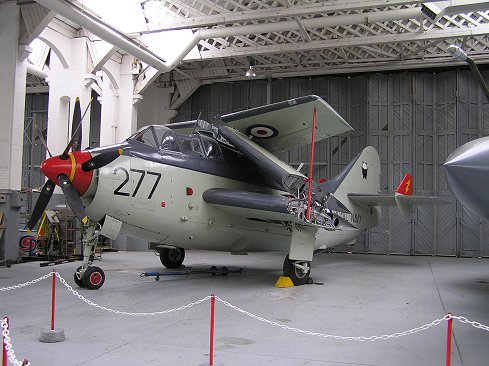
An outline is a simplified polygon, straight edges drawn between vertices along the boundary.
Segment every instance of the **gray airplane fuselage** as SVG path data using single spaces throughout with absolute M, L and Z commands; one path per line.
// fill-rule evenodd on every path
M 105 215 L 109 215 L 122 222 L 122 232 L 127 235 L 144 239 L 159 244 L 184 248 L 238 252 L 257 252 L 266 251 L 289 252 L 292 232 L 281 222 L 282 214 L 266 212 L 266 218 L 257 217 L 257 212 L 250 210 L 248 216 L 242 209 L 232 214 L 204 201 L 203 193 L 211 189 L 222 188 L 229 190 L 256 192 L 277 195 L 287 195 L 282 191 L 278 190 L 264 172 L 242 155 L 220 143 L 221 153 L 216 159 L 205 156 L 184 154 L 177 152 L 160 151 L 137 141 L 128 141 L 120 145 L 124 150 L 124 155 L 99 170 L 86 193 L 82 196 L 88 215 L 95 220 L 101 220 Z M 360 229 L 350 228 L 346 230 L 329 231 L 317 228 L 314 248 L 325 248 L 352 241 L 361 233 Z M 115 146 L 92 150 L 92 153 L 100 153 Z
M 469 142 L 461 146 L 451 153 L 447 159 L 444 165 L 446 169 L 448 183 L 451 190 L 455 196 L 467 209 L 485 219 L 489 219 L 489 195 L 486 193 L 489 186 L 489 137 L 484 137 Z

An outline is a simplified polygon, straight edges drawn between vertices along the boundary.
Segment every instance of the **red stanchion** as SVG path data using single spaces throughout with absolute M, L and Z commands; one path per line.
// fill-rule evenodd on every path
M 215 299 L 215 295 L 211 293 L 211 298 L 210 319 L 210 341 L 209 362 L 209 366 L 213 366 L 213 361 L 214 341 L 214 323 Z
M 311 142 L 310 161 L 309 166 L 308 189 L 308 197 L 306 214 L 306 218 L 309 222 L 310 218 L 310 210 L 312 194 L 313 173 L 314 157 L 315 136 L 316 124 L 316 108 L 314 108 L 313 113 L 313 122 L 311 136 Z
M 452 334 L 453 320 L 451 317 L 449 320 L 448 318 L 447 335 L 447 342 L 446 361 L 446 366 L 450 366 L 451 364 L 451 358 L 452 338 Z M 450 313 L 448 313 L 449 316 L 453 315 Z
M 2 366 L 7 366 L 7 361 L 8 359 L 7 354 L 7 350 L 6 346 L 5 337 L 2 337 L 3 341 L 2 340 L 3 345 L 3 349 Z M 7 329 L 9 329 L 9 321 L 8 317 L 7 317 L 2 318 L 6 321 L 7 325 Z M 2 332 L 3 334 L 3 330 L 2 328 Z
M 52 300 L 51 319 L 51 331 L 54 331 L 55 327 L 55 311 L 56 291 L 56 274 L 55 270 L 53 270 L 52 279 Z

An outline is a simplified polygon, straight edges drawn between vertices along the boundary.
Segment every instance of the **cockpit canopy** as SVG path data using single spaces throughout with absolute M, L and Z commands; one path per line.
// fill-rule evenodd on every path
M 178 152 L 189 155 L 197 155 L 204 156 L 208 158 L 222 158 L 222 152 L 218 142 L 209 137 L 197 134 L 188 136 L 179 134 L 167 127 L 160 125 L 150 125 L 142 128 L 129 138 L 128 140 L 133 140 L 153 147 L 163 152 Z

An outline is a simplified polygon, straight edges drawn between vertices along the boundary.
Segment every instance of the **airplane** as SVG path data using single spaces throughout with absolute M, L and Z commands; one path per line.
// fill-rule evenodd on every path
M 328 104 L 318 96 L 311 95 L 223 115 L 219 124 L 214 125 L 200 119 L 163 125 L 150 125 L 142 128 L 123 142 L 109 146 L 69 152 L 75 135 L 60 156 L 50 157 L 42 163 L 41 169 L 47 179 L 27 226 L 33 229 L 47 205 L 56 185 L 60 186 L 71 208 L 84 225 L 83 245 L 84 263 L 74 272 L 74 282 L 81 287 L 98 290 L 106 280 L 104 270 L 92 264 L 98 234 L 114 238 L 120 233 L 147 240 L 160 255 L 160 261 L 166 268 L 179 268 L 185 259 L 185 250 L 196 249 L 223 251 L 234 253 L 257 252 L 286 252 L 282 273 L 291 279 L 295 286 L 309 282 L 311 262 L 315 250 L 352 242 L 363 232 L 378 225 L 381 205 L 398 205 L 402 215 L 408 215 L 413 204 L 448 204 L 437 197 L 412 196 L 412 177 L 407 174 L 395 194 L 380 194 L 380 158 L 374 147 L 368 146 L 335 177 L 327 181 L 316 182 L 276 157 L 278 152 L 311 143 L 311 162 L 316 141 L 352 130 L 351 126 Z M 309 176 L 312 176 L 313 164 L 309 164 Z
M 485 219 L 489 219 L 489 198 L 485 188 L 489 186 L 489 137 L 483 137 L 468 142 L 459 147 L 450 154 L 444 164 L 447 176 L 448 185 L 455 197 L 470 211 Z
M 454 150 L 448 157 L 444 165 L 447 175 L 448 186 L 456 198 L 470 211 L 478 215 L 484 219 L 489 219 L 489 199 L 485 189 L 489 184 L 489 137 L 482 137 L 466 143 Z M 479 83 L 489 101 L 489 88 L 486 83 L 475 62 L 459 47 L 451 44 L 447 49 L 447 52 L 459 61 L 465 61 L 469 66 L 474 76 Z

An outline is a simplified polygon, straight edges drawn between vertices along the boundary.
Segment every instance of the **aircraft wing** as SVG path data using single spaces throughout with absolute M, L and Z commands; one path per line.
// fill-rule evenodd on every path
M 227 126 L 219 126 L 218 129 L 220 134 L 244 155 L 265 171 L 282 189 L 288 191 L 289 193 L 296 194 L 298 189 L 301 188 L 305 181 L 306 176 L 294 169 L 290 166 L 279 159 L 274 155 L 245 136 L 241 133 Z
M 242 111 L 221 116 L 222 121 L 227 125 L 250 137 L 258 144 L 273 153 L 291 149 L 311 142 L 311 130 L 313 122 L 313 111 L 316 107 L 316 129 L 315 142 L 353 129 L 327 102 L 315 95 L 311 95 Z
M 213 188 L 203 192 L 203 198 L 207 203 L 215 205 L 221 210 L 234 216 L 252 220 L 276 222 L 278 223 L 285 222 L 292 222 L 306 226 L 316 226 L 306 222 L 298 217 L 290 213 L 288 207 L 291 199 L 284 196 L 272 195 L 260 193 L 220 188 Z

